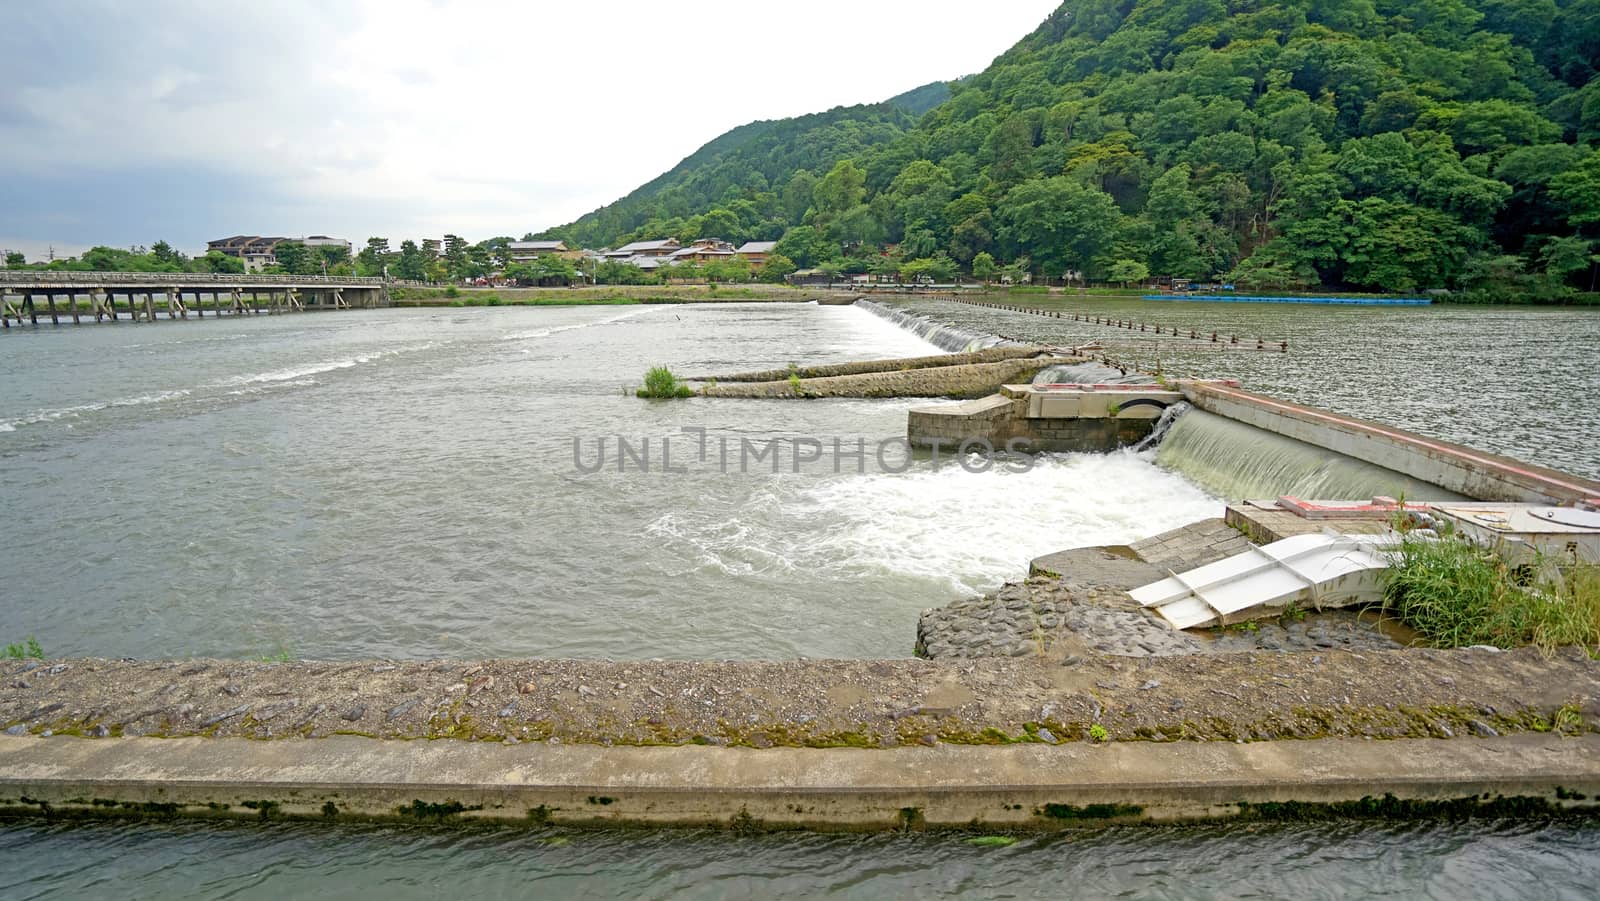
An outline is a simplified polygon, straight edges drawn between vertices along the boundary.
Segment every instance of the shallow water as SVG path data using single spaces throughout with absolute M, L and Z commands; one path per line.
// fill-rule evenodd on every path
M 1600 308 L 1530 308 L 1453 306 L 1379 307 L 1167 302 L 1087 299 L 1020 295 L 1000 301 L 1007 305 L 1146 323 L 1147 333 L 935 300 L 894 301 L 966 329 L 1074 345 L 1099 340 L 1110 354 L 1152 372 L 1158 365 L 1169 375 L 1240 379 L 1247 389 L 1382 422 L 1591 478 L 1600 478 L 1600 452 L 1595 443 L 1600 415 Z M 1190 329 L 1206 338 L 1216 331 L 1225 343 L 1236 334 L 1245 348 L 1253 348 L 1257 337 L 1290 343 L 1289 353 L 1261 352 L 1186 338 Z M 1155 325 L 1179 329 L 1186 337 L 1155 336 Z
M 1024 473 L 912 461 L 894 444 L 879 464 L 875 442 L 903 436 L 909 401 L 640 400 L 623 392 L 657 362 L 693 374 L 937 352 L 922 340 L 861 309 L 794 305 L 358 311 L 237 320 L 10 330 L 0 340 L 0 509 L 6 510 L 0 636 L 36 635 L 52 655 L 348 658 L 909 656 L 918 612 L 1024 576 L 1029 558 L 1073 545 L 1123 542 L 1218 512 L 1205 492 L 1133 455 L 1058 457 Z M 650 471 L 617 468 L 616 439 L 651 440 Z M 801 437 L 828 442 L 822 459 L 791 471 Z M 586 475 L 574 461 L 573 438 L 583 441 L 577 462 L 593 467 L 601 438 L 609 448 L 606 468 Z M 684 427 L 708 430 L 707 459 L 702 463 Z M 744 457 L 742 438 L 760 453 L 777 436 L 781 459 Z M 866 461 L 833 455 L 833 438 L 847 451 L 867 440 Z M 661 472 L 662 439 L 671 439 L 671 464 L 688 472 Z M 727 472 L 721 465 L 721 438 L 730 440 Z
M 1024 838 L 1008 848 L 974 847 L 960 836 L 912 835 L 839 836 L 792 834 L 744 837 L 712 832 L 469 832 L 301 825 L 11 825 L 0 829 L 0 895 L 14 899 L 99 897 L 192 898 L 496 898 L 500 897 L 781 898 L 829 895 L 848 898 L 975 898 L 1308 899 L 1365 897 L 1465 899 L 1588 899 L 1600 874 L 1600 829 L 1593 825 L 1492 823 L 1395 825 L 1379 823 L 1119 829 Z

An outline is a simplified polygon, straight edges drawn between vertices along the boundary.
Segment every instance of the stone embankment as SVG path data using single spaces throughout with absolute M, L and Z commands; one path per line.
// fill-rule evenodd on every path
M 1033 575 L 1024 583 L 1007 585 L 996 593 L 925 611 L 919 619 L 917 653 L 935 659 L 1007 656 L 1065 660 L 1096 654 L 1125 657 L 1211 655 L 1261 651 L 1399 650 L 1401 626 L 1348 611 L 1302 611 L 1291 617 L 1197 633 L 1176 631 L 1133 601 L 1126 591 L 1249 549 L 1253 545 L 1240 533 L 1219 519 L 1202 521 L 1125 547 L 1080 549 L 1044 556 L 1032 562 Z
M 863 373 L 790 380 L 786 374 L 783 380 L 706 385 L 702 390 L 703 396 L 730 398 L 873 398 L 918 397 L 973 398 L 993 394 L 1006 384 L 1028 383 L 1041 371 L 1049 366 L 1075 362 L 1077 358 L 1060 357 L 1036 350 L 1034 356 L 990 362 L 862 372 Z
M 609 661 L 376 661 L 261 663 L 209 660 L 147 662 L 77 659 L 0 664 L 0 723 L 6 736 L 114 742 L 123 737 L 233 737 L 294 741 L 349 734 L 380 738 L 618 746 L 863 747 L 1028 743 L 1052 744 L 1088 740 L 1097 724 L 1109 741 L 1250 741 L 1334 736 L 1371 738 L 1484 737 L 1521 732 L 1600 731 L 1600 667 L 1577 648 L 1544 659 L 1537 651 L 1344 650 L 1337 647 L 1315 653 L 1244 652 L 1232 654 L 1128 657 L 1072 655 L 933 660 L 733 662 Z

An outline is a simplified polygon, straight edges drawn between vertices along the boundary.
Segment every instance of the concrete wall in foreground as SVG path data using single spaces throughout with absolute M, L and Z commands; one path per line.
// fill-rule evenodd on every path
M 0 815 L 309 817 L 330 820 L 373 818 L 442 822 L 485 820 L 527 824 L 664 825 L 863 830 L 950 828 L 1050 829 L 1119 822 L 1168 822 L 1260 816 L 1337 814 L 1412 817 L 1503 813 L 1540 816 L 1594 806 L 1600 791 L 1600 735 L 1445 740 L 1137 743 L 841 749 L 553 746 L 457 741 L 386 741 L 352 737 L 298 740 L 0 737 Z
M 1600 496 L 1600 483 L 1397 429 L 1220 385 L 1184 382 L 1179 385 L 1185 397 L 1199 409 L 1379 466 L 1475 499 L 1490 501 L 1569 504 Z

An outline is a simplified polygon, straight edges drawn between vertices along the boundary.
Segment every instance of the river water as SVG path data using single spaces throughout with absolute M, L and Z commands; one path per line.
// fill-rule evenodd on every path
M 715 658 L 909 656 L 918 612 L 1022 577 L 1030 557 L 1078 544 L 1118 543 L 1217 513 L 1217 503 L 1197 487 L 1132 455 L 1059 457 L 1021 474 L 1001 466 L 982 474 L 922 458 L 905 467 L 904 447 L 877 443 L 903 436 L 909 401 L 638 400 L 623 391 L 655 363 L 693 374 L 937 352 L 922 340 L 859 308 L 776 305 L 364 311 L 187 323 L 11 330 L 0 342 L 0 507 L 6 511 L 0 636 L 37 636 L 50 654 L 153 657 L 460 658 L 548 656 Z M 631 458 L 619 472 L 616 438 L 637 449 L 651 439 L 650 472 Z M 825 442 L 824 458 L 793 471 L 798 438 Z M 670 466 L 687 472 L 662 472 L 662 439 L 672 440 Z M 705 462 L 698 460 L 699 438 L 681 429 L 707 429 Z M 868 441 L 866 461 L 845 456 Z
M 337 658 L 542 656 L 673 657 L 891 656 L 909 654 L 917 612 L 1022 576 L 1030 556 L 1075 545 L 1121 542 L 1217 513 L 1218 499 L 1144 455 L 1055 456 L 1026 472 L 972 472 L 924 459 L 823 460 L 789 471 L 801 438 L 878 441 L 903 435 L 908 401 L 641 401 L 624 393 L 654 363 L 692 374 L 934 352 L 925 342 L 860 309 L 746 305 L 358 312 L 186 323 L 13 330 L 0 336 L 0 640 L 36 635 L 51 654 Z M 828 892 L 859 897 L 1519 897 L 1592 897 L 1600 868 L 1600 830 L 1589 826 L 1486 823 L 1115 830 L 1026 840 L 1008 848 L 977 848 L 956 837 L 729 836 L 719 833 L 525 833 L 277 826 L 13 824 L 0 828 L 0 897 L 431 897 L 439 895 L 782 897 Z M 1102 306 L 1152 319 L 1291 340 L 1287 356 L 1120 339 L 1110 329 L 924 301 L 918 309 L 975 329 L 1060 341 L 1098 338 L 1144 365 L 1159 355 L 1166 370 L 1242 377 L 1248 386 L 1595 476 L 1600 316 L 1593 312 Z M 652 442 L 653 468 L 583 472 L 600 437 Z M 719 466 L 720 438 L 762 440 L 779 435 L 782 468 Z M 708 430 L 710 453 L 701 461 L 685 428 Z M 672 437 L 675 472 L 660 472 L 660 439 Z
M 1372 897 L 1407 899 L 1591 899 L 1600 876 L 1600 828 L 1588 825 L 1494 823 L 1397 825 L 1376 823 L 1116 829 L 1025 838 L 1008 847 L 977 847 L 958 836 L 916 835 L 843 836 L 791 834 L 739 837 L 723 832 L 488 832 L 304 825 L 17 825 L 0 828 L 0 895 L 10 899 L 65 898 L 257 899 L 374 897 L 396 901 L 412 898 L 795 898 L 825 895 L 867 899 L 930 898 L 1338 899 Z

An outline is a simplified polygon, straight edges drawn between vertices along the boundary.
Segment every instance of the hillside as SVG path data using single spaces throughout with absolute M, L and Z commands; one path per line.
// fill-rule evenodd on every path
M 788 119 L 756 122 L 731 130 L 702 147 L 675 167 L 618 201 L 544 234 L 584 246 L 610 246 L 635 238 L 713 235 L 731 240 L 775 240 L 810 207 L 811 171 L 826 172 L 837 162 L 893 140 L 913 124 L 916 118 L 950 98 L 950 87 L 936 81 L 877 104 L 840 107 L 826 112 Z M 722 205 L 737 222 L 721 215 L 699 224 L 685 222 L 727 200 L 731 192 L 739 198 Z
M 1593 285 L 1600 210 L 1600 161 L 1589 146 L 1600 132 L 1600 91 L 1591 80 L 1600 61 L 1600 0 L 1299 0 L 1271 3 L 1244 0 L 1073 0 L 980 74 L 951 85 L 952 97 L 918 119 L 876 106 L 736 129 L 639 192 L 559 233 L 588 244 L 632 236 L 784 237 L 779 251 L 803 266 L 823 264 L 850 272 L 916 264 L 934 272 L 1014 261 L 1048 279 L 1076 269 L 1090 279 L 1135 280 L 1150 275 L 1230 279 L 1259 287 L 1324 286 L 1404 291 L 1453 288 L 1554 296 Z

